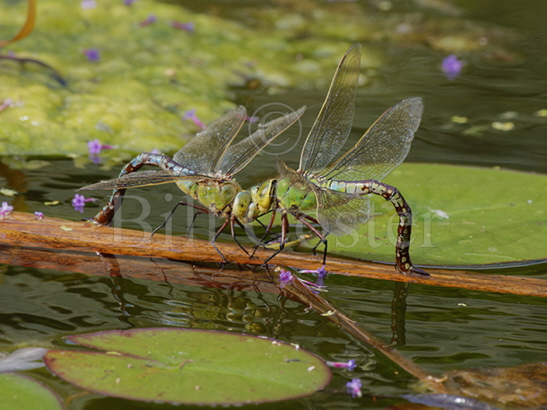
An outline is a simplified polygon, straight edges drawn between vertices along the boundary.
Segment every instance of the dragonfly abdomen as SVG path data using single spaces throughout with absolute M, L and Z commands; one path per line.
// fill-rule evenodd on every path
M 145 152 L 140 154 L 122 168 L 118 177 L 122 177 L 126 175 L 137 171 L 145 165 L 152 165 L 157 166 L 174 175 L 195 175 L 195 172 L 191 171 L 164 154 L 147 153 Z M 97 215 L 93 219 L 93 221 L 99 224 L 107 225 L 111 223 L 115 213 L 121 204 L 126 189 L 114 189 L 109 201 Z
M 367 180 L 352 183 L 354 184 L 356 191 L 352 193 L 361 195 L 374 194 L 381 196 L 392 203 L 399 217 L 398 231 L 396 247 L 396 267 L 399 272 L 404 273 L 416 273 L 423 274 L 424 272 L 413 266 L 411 261 L 409 252 L 412 226 L 412 212 L 410 207 L 403 196 L 397 188 L 381 182 L 373 180 Z

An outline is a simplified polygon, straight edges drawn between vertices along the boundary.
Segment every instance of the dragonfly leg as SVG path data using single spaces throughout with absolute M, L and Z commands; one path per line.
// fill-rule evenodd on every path
M 190 231 L 192 227 L 195 220 L 197 214 L 200 213 L 213 213 L 204 207 L 186 202 L 182 201 L 179 201 L 175 206 L 170 213 L 163 223 L 156 228 L 155 228 L 151 234 L 152 237 L 156 232 L 164 227 L 170 219 L 174 213 L 178 206 L 182 205 L 184 206 L 188 206 L 198 210 L 194 215 L 191 226 L 187 230 Z
M 318 231 L 311 223 L 319 224 L 319 222 L 314 218 L 296 209 L 291 210 L 291 214 L 300 222 L 310 229 L 320 240 L 312 249 L 314 256 L 318 247 L 322 244 L 324 245 L 323 258 L 323 268 L 326 264 L 326 258 L 327 254 L 328 242 L 325 235 Z
M 410 207 L 398 189 L 392 186 L 373 180 L 370 180 L 361 182 L 361 195 L 372 193 L 381 196 L 392 203 L 399 217 L 398 233 L 396 247 L 396 268 L 398 272 L 405 274 L 418 274 L 424 276 L 429 276 L 428 273 L 414 266 L 411 261 L 409 252 L 412 223 L 412 212 Z
M 216 245 L 216 239 L 220 236 L 221 232 L 226 228 L 226 226 L 230 223 L 231 219 L 227 217 L 223 224 L 220 228 L 216 233 L 214 237 L 212 238 L 211 243 L 213 247 L 221 257 L 222 259 L 221 263 L 223 264 L 228 263 L 227 259 L 225 257 Z
M 237 239 L 236 234 L 234 228 L 235 223 L 236 223 L 247 232 L 245 227 L 244 226 L 236 217 L 232 216 L 229 218 L 230 220 L 231 236 L 239 247 L 243 250 L 245 254 L 249 256 L 249 258 L 251 258 L 251 254 L 243 247 Z
M 269 257 L 264 261 L 263 265 L 267 265 L 267 263 L 280 253 L 284 248 L 287 239 L 287 235 L 289 228 L 289 223 L 287 213 L 284 211 L 281 216 L 281 236 L 279 244 L 279 249 L 275 250 L 275 252 Z M 272 218 L 272 221 L 275 216 L 275 214 Z
M 272 214 L 268 226 L 265 226 L 262 222 L 257 219 L 258 222 L 264 227 L 265 231 L 261 239 L 257 242 L 252 251 L 251 256 L 252 257 L 260 245 L 261 246 L 264 242 L 264 241 L 268 235 L 271 231 L 272 228 L 275 221 L 276 214 L 276 210 L 274 208 L 271 212 Z
M 167 156 L 166 155 L 150 153 L 141 153 L 130 162 L 123 167 L 118 177 L 123 177 L 124 175 L 138 171 L 141 168 L 146 165 L 152 165 L 157 166 L 167 171 L 183 175 L 185 174 L 190 175 L 195 173 L 188 170 Z M 112 194 L 108 202 L 98 214 L 92 219 L 95 223 L 103 225 L 110 225 L 115 213 L 121 205 L 126 189 L 115 189 Z

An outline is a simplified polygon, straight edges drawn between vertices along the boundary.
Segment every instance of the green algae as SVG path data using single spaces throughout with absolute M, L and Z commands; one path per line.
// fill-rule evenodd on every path
M 256 77 L 266 84 L 279 87 L 296 86 L 299 77 L 306 76 L 308 81 L 329 78 L 337 60 L 349 43 L 337 43 L 327 47 L 321 43 L 317 54 L 308 55 L 315 48 L 312 41 L 292 42 L 287 40 L 297 28 L 294 24 L 280 23 L 278 30 L 258 37 L 254 30 L 232 21 L 189 11 L 177 6 L 142 0 L 129 7 L 120 2 L 97 2 L 97 8 L 82 9 L 80 2 L 64 0 L 44 0 L 39 3 L 36 27 L 29 37 L 2 50 L 4 54 L 12 51 L 16 56 L 37 59 L 57 69 L 68 83 L 67 87 L 62 87 L 45 68 L 3 60 L 0 64 L 0 102 L 8 98 L 14 102 L 0 114 L 0 155 L 28 154 L 41 155 L 84 154 L 87 149 L 86 142 L 95 139 L 135 152 L 153 150 L 171 151 L 180 148 L 188 137 L 199 130 L 194 123 L 181 119 L 185 111 L 195 108 L 202 122 L 209 123 L 234 105 L 229 85 L 245 83 L 244 76 Z M 0 38 L 8 38 L 22 26 L 26 10 L 26 2 L 3 5 L 0 15 Z M 175 29 L 169 24 L 173 21 L 192 22 L 196 26 L 193 33 Z M 83 49 L 99 49 L 100 61 L 89 61 L 83 53 Z M 144 28 L 138 24 L 153 13 L 157 20 Z M 306 49 L 308 57 L 296 58 Z
M 96 139 L 132 153 L 158 149 L 164 152 L 171 152 L 181 147 L 199 128 L 192 122 L 182 118 L 186 111 L 194 109 L 201 121 L 207 124 L 235 106 L 234 86 L 244 86 L 249 79 L 257 79 L 275 101 L 275 94 L 289 88 L 306 90 L 311 88 L 326 89 L 339 59 L 351 43 L 360 42 L 364 45 L 362 86 L 377 75 L 387 54 L 413 46 L 421 48 L 425 44 L 441 56 L 445 52 L 475 52 L 479 39 L 486 36 L 491 39 L 483 49 L 501 47 L 484 27 L 470 23 L 465 35 L 452 23 L 461 21 L 455 18 L 428 18 L 422 13 L 385 13 L 354 3 L 320 3 L 313 1 L 271 3 L 269 7 L 215 3 L 214 7 L 203 4 L 196 10 L 149 0 L 139 0 L 129 7 L 121 1 L 98 1 L 95 8 L 83 9 L 80 1 L 60 0 L 40 0 L 35 29 L 29 36 L 2 49 L 3 54 L 13 53 L 18 57 L 38 59 L 58 70 L 68 84 L 65 88 L 43 67 L 0 59 L 0 103 L 10 97 L 12 105 L 0 113 L 0 155 L 48 155 L 85 154 L 87 141 Z M 0 39 L 10 39 L 23 25 L 26 14 L 26 1 L 15 1 L 0 6 Z M 172 21 L 193 23 L 196 29 L 192 32 L 171 27 Z M 89 61 L 83 53 L 84 49 L 97 49 L 100 53 L 100 61 Z M 140 25 L 152 14 L 157 20 L 146 26 Z

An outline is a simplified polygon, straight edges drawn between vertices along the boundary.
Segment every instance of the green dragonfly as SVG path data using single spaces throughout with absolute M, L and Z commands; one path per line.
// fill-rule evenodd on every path
M 326 262 L 327 242 L 326 237 L 329 233 L 339 235 L 351 233 L 369 219 L 369 198 L 363 195 L 374 194 L 381 196 L 392 203 L 399 217 L 398 234 L 396 246 L 396 268 L 400 273 L 429 275 L 422 270 L 413 266 L 409 253 L 412 219 L 411 209 L 398 189 L 380 181 L 404 160 L 408 153 L 415 133 L 419 126 L 423 110 L 421 98 L 409 98 L 388 109 L 367 131 L 352 149 L 332 164 L 332 160 L 346 142 L 353 123 L 355 98 L 360 68 L 360 47 L 357 43 L 349 49 L 338 66 L 325 101 L 303 147 L 298 171 L 291 169 L 282 160 L 278 158 L 279 181 L 275 181 L 275 196 L 271 204 L 263 203 L 263 208 L 272 210 L 273 214 L 268 231 L 271 227 L 277 211 L 281 214 L 281 227 L 280 248 L 266 262 L 282 250 L 287 238 L 289 226 L 288 216 L 292 215 L 295 219 L 310 229 L 320 240 L 314 248 L 314 252 L 320 244 L 324 245 L 323 266 Z M 268 186 L 268 182 L 260 188 L 254 188 L 254 201 L 260 198 L 260 190 Z M 305 213 L 315 211 L 315 217 Z M 316 228 L 317 224 L 323 228 L 323 232 Z
M 252 201 L 252 194 L 242 189 L 233 176 L 243 168 L 267 145 L 299 119 L 305 111 L 305 107 L 277 118 L 259 127 L 257 131 L 238 143 L 231 145 L 244 123 L 247 116 L 245 107 L 240 106 L 237 110 L 230 111 L 200 132 L 174 155 L 172 159 L 165 155 L 149 153 L 140 154 L 123 168 L 118 178 L 82 187 L 78 190 L 114 190 L 110 200 L 93 219 L 95 223 L 106 225 L 110 224 L 127 188 L 147 186 L 175 182 L 180 189 L 202 205 L 180 201 L 177 205 L 186 205 L 197 209 L 199 213 L 205 213 L 225 218 L 225 222 L 212 239 L 213 246 L 225 262 L 224 256 L 216 246 L 215 241 L 223 230 L 230 224 L 232 236 L 238 245 L 248 254 L 235 236 L 234 225 L 236 223 L 243 227 L 241 220 L 256 219 L 258 215 L 268 211 L 261 207 L 261 202 L 272 203 L 265 190 L 261 191 L 262 198 Z M 161 167 L 161 171 L 137 171 L 146 164 Z

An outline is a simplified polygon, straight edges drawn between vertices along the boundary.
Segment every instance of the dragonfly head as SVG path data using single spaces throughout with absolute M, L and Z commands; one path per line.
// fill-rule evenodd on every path
M 242 191 L 237 194 L 233 202 L 232 209 L 232 215 L 244 223 L 249 223 L 256 219 L 256 207 L 254 203 L 252 203 L 252 197 L 250 193 L 246 191 Z
M 251 190 L 252 201 L 256 206 L 256 211 L 258 215 L 260 215 L 268 212 L 271 210 L 276 193 L 277 180 L 272 179 L 263 183 L 262 185 L 253 187 Z

